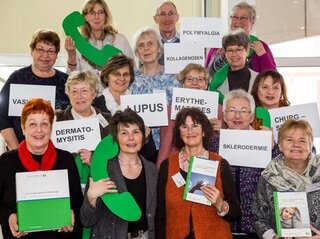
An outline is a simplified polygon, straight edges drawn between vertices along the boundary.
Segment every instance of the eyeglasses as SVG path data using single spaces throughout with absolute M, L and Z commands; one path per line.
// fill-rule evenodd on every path
M 240 116 L 245 116 L 251 113 L 252 112 L 248 109 L 243 109 L 237 110 L 234 108 L 230 108 L 225 111 L 228 115 L 232 117 L 233 116 L 237 115 L 239 112 Z
M 126 72 L 122 74 L 119 72 L 114 72 L 116 73 L 112 73 L 110 74 L 116 77 L 116 78 L 120 78 L 121 76 L 125 78 L 127 78 L 131 76 L 130 73 Z
M 245 50 L 245 48 L 238 48 L 236 49 L 228 49 L 226 50 L 226 54 L 227 54 L 231 55 L 235 53 L 235 54 L 239 54 Z
M 195 81 L 198 83 L 204 83 L 208 80 L 204 77 L 196 77 L 188 76 L 185 78 L 185 82 L 192 83 Z
M 179 128 L 181 132 L 188 132 L 191 128 L 192 133 L 193 132 L 201 129 L 201 125 L 199 124 L 193 124 L 189 126 L 190 125 L 182 124 Z
M 46 50 L 42 48 L 38 48 L 40 47 L 36 48 L 35 49 L 35 50 L 38 54 L 43 55 L 45 53 L 46 53 L 51 56 L 55 55 L 56 53 L 56 51 L 52 49 Z
M 249 17 L 248 16 L 244 16 L 238 17 L 240 16 L 231 15 L 230 17 L 232 21 L 236 21 L 245 22 L 249 20 Z
M 176 12 L 170 11 L 168 13 L 164 12 L 160 12 L 160 13 L 156 15 L 159 17 L 160 17 L 164 18 L 168 16 L 168 17 L 172 17 L 172 16 L 176 15 Z
M 94 16 L 98 15 L 98 17 L 106 15 L 104 14 L 106 13 L 102 10 L 97 11 L 97 12 L 92 10 L 93 11 L 89 11 L 87 14 L 90 16 Z

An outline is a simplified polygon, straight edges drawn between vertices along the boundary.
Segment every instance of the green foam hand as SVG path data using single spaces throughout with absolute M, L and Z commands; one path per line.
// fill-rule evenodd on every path
M 255 114 L 257 119 L 262 119 L 262 125 L 267 127 L 270 128 L 271 126 L 271 118 L 269 113 L 268 110 L 263 107 L 258 106 L 257 108 L 256 106 Z
M 110 45 L 106 45 L 100 50 L 95 47 L 88 42 L 81 34 L 77 28 L 85 24 L 85 20 L 79 12 L 75 11 L 64 18 L 62 25 L 66 35 L 71 36 L 73 40 L 78 51 L 86 58 L 98 66 L 103 67 L 109 58 L 113 56 L 122 52 L 121 50 Z
M 101 197 L 106 206 L 110 209 L 110 211 L 116 215 L 124 220 L 129 221 L 137 221 L 141 216 L 141 211 L 135 200 L 132 195 L 128 192 L 124 192 L 122 193 L 106 193 Z M 109 160 L 113 158 L 118 155 L 119 149 L 118 144 L 114 142 L 112 136 L 108 135 L 100 141 L 95 150 L 92 157 L 91 166 L 91 175 L 94 181 L 109 177 L 107 170 L 108 159 Z

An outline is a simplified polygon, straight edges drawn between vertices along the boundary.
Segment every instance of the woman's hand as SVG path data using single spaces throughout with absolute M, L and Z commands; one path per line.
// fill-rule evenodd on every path
M 95 183 L 91 177 L 89 179 L 89 188 L 87 192 L 87 196 L 89 201 L 91 205 L 96 206 L 96 202 L 97 198 L 102 196 L 103 194 L 108 193 L 114 193 L 118 192 L 116 188 L 116 187 L 115 183 L 108 178 L 101 179 L 96 182 Z
M 74 42 L 70 36 L 68 36 L 65 40 L 65 49 L 67 52 L 69 56 L 69 54 L 71 55 L 76 54 L 76 48 Z
M 145 127 L 145 138 L 147 139 L 149 136 L 151 131 L 150 127 Z
M 216 207 L 216 208 L 219 213 L 222 209 L 224 202 L 224 201 L 220 195 L 220 191 L 214 186 L 209 184 L 205 184 L 207 185 L 202 186 L 201 189 L 204 193 L 205 197 L 211 202 L 214 207 Z
M 210 119 L 210 123 L 213 130 L 216 131 L 220 131 L 220 130 L 222 126 L 222 121 L 218 119 L 214 118 L 212 119 Z
M 23 236 L 27 235 L 27 232 L 19 232 L 18 229 L 19 231 L 17 219 L 17 214 L 14 213 L 10 215 L 8 221 L 11 232 L 14 237 L 19 238 Z
M 250 43 L 250 46 L 258 56 L 261 56 L 266 53 L 266 51 L 262 43 L 260 42 L 262 41 L 257 41 Z
M 88 164 L 90 166 L 92 154 L 92 152 L 86 149 L 81 149 L 76 153 L 79 154 L 80 154 L 81 162 L 85 164 Z
M 66 226 L 62 227 L 57 231 L 59 232 L 72 232 L 74 227 L 75 220 L 75 216 L 73 210 L 71 210 L 71 224 L 70 226 Z

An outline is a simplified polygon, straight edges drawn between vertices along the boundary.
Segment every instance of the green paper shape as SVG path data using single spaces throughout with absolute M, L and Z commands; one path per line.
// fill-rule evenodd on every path
M 77 167 L 79 173 L 80 179 L 81 184 L 86 184 L 88 181 L 90 170 L 89 166 L 88 165 L 81 162 L 81 158 L 80 154 L 77 154 L 76 158 L 75 159 L 75 160 Z
M 140 219 L 142 213 L 138 205 L 132 195 L 128 192 L 124 192 L 122 193 L 107 193 L 101 196 L 102 199 L 105 204 L 110 210 L 113 213 L 124 220 L 129 221 L 136 221 Z M 96 148 L 93 154 L 91 164 L 91 175 L 94 181 L 109 177 L 107 170 L 108 159 L 109 160 L 113 158 L 117 155 L 119 151 L 119 147 L 117 143 L 113 141 L 112 135 L 109 135 L 102 139 Z
M 91 228 L 89 228 L 83 227 L 82 235 L 82 239 L 89 239 L 90 237 L 91 232 Z
M 82 15 L 79 12 L 75 11 L 64 18 L 62 25 L 66 35 L 71 36 L 74 42 L 76 47 L 81 54 L 86 58 L 98 66 L 103 67 L 109 58 L 113 56 L 122 52 L 120 49 L 116 48 L 109 44 L 105 46 L 100 50 L 95 47 L 88 42 L 81 34 L 77 28 L 84 25 L 86 21 Z
M 263 107 L 257 106 L 255 112 L 256 118 L 261 119 L 262 119 L 262 125 L 270 128 L 271 126 L 271 119 L 270 114 L 267 109 L 266 109 Z

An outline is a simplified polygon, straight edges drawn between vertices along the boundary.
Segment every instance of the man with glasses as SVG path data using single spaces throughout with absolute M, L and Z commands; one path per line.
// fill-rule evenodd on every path
M 174 3 L 170 1 L 164 1 L 157 6 L 155 14 L 153 18 L 156 23 L 158 24 L 159 28 L 159 35 L 160 33 L 162 43 L 179 43 L 180 41 L 180 35 L 178 31 L 176 29 L 176 24 L 179 19 L 179 15 L 177 11 L 177 9 Z M 159 63 L 164 66 L 164 58 L 163 56 L 159 59 Z

